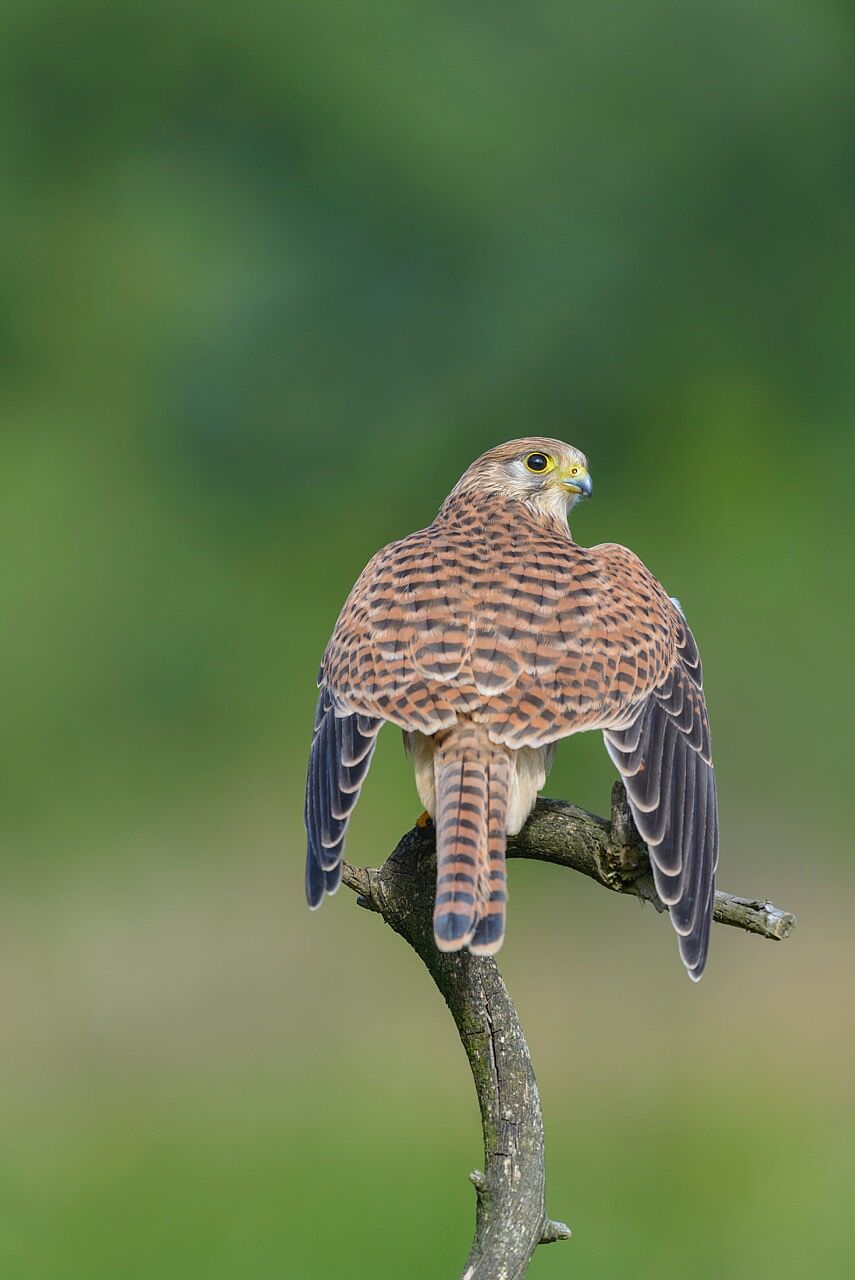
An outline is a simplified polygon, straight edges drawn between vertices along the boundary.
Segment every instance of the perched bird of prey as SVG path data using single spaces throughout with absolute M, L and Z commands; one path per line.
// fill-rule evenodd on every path
M 593 489 L 584 454 L 559 440 L 535 437 L 511 441 L 488 451 L 466 470 L 429 527 L 382 548 L 369 562 L 346 600 L 322 660 L 304 814 L 308 833 L 306 892 L 312 908 L 340 884 L 344 835 L 384 721 L 402 728 L 422 804 L 436 823 L 437 867 L 434 930 L 438 948 L 492 954 L 503 942 L 506 909 L 505 838 L 521 830 L 542 787 L 560 739 L 583 730 L 599 729 L 625 786 L 637 827 L 648 846 L 656 887 L 678 934 L 680 953 L 691 978 L 700 979 L 707 956 L 718 851 L 717 800 L 699 652 L 680 608 L 634 553 L 616 543 L 584 548 L 573 541 L 567 522 L 569 511 Z

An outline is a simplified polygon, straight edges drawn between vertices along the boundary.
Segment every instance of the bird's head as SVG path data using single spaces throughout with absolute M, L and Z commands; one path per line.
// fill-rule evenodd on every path
M 547 521 L 564 520 L 581 497 L 591 497 L 592 483 L 585 456 L 577 449 L 559 440 L 541 437 L 530 437 L 511 441 L 495 447 L 482 455 L 469 467 L 453 490 L 453 494 L 479 492 L 522 500 L 537 517 Z

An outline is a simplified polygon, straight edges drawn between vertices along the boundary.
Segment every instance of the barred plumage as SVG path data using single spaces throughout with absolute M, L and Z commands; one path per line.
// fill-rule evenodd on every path
M 488 954 L 498 949 L 503 938 L 506 900 L 505 849 L 511 761 L 510 752 L 491 743 L 485 728 L 468 719 L 435 736 L 435 775 L 437 846 L 437 888 L 433 930 L 441 950 L 455 950 L 465 945 L 475 952 Z
M 342 611 L 323 659 L 319 711 L 310 763 L 306 810 L 309 843 L 306 890 L 313 906 L 337 886 L 345 828 L 370 761 L 377 730 L 384 720 L 401 726 L 413 753 L 421 800 L 438 821 L 437 943 L 445 949 L 496 950 L 504 929 L 504 837 L 521 827 L 545 778 L 556 740 L 584 729 L 601 729 L 613 760 L 625 779 L 629 802 L 650 851 L 657 887 L 671 914 L 690 977 L 699 977 L 706 959 L 718 848 L 717 807 L 699 655 L 682 613 L 638 557 L 612 543 L 586 549 L 571 541 L 566 512 L 590 486 L 584 455 L 559 441 L 532 438 L 497 447 L 470 466 L 430 526 L 382 549 L 362 572 Z M 526 470 L 530 456 L 550 464 L 543 475 Z

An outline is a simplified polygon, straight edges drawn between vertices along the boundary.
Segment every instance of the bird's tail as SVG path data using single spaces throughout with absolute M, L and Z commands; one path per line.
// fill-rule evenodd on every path
M 500 947 L 504 934 L 507 895 L 505 865 L 506 828 L 512 767 L 509 751 L 490 742 L 484 727 L 471 721 L 460 721 L 447 731 L 436 735 L 434 760 L 436 791 L 437 886 L 434 915 L 434 935 L 439 950 L 454 951 L 466 946 L 475 954 L 492 954 Z

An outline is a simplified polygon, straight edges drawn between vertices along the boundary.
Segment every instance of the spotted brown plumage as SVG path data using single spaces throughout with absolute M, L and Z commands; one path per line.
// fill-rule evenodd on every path
M 435 932 L 438 946 L 489 952 L 500 946 L 504 928 L 506 835 L 520 830 L 544 781 L 558 739 L 582 730 L 602 729 L 610 756 L 623 776 L 636 823 L 648 844 L 657 888 L 679 934 L 681 954 L 692 978 L 699 978 L 706 960 L 718 849 L 716 794 L 698 651 L 681 611 L 633 552 L 612 543 L 585 549 L 571 540 L 566 513 L 591 486 L 584 455 L 559 441 L 533 437 L 504 444 L 477 459 L 453 489 L 432 525 L 382 549 L 364 569 L 343 608 L 324 656 L 307 791 L 307 894 L 313 907 L 338 886 L 345 828 L 368 767 L 379 727 L 385 720 L 401 727 L 414 762 L 420 798 L 437 823 L 438 875 Z

